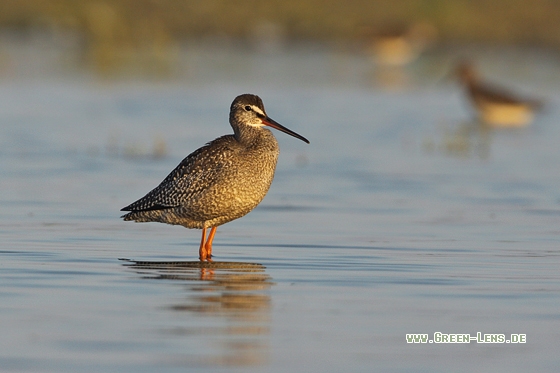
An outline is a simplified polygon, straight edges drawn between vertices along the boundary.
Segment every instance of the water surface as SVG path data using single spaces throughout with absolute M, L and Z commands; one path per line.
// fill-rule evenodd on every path
M 52 372 L 255 371 L 275 372 L 298 371 L 470 372 L 557 371 L 560 361 L 555 350 L 560 334 L 560 191 L 560 127 L 558 65 L 550 55 L 536 51 L 502 50 L 498 53 L 478 52 L 484 72 L 525 92 L 547 98 L 546 109 L 528 129 L 494 131 L 474 123 L 459 89 L 450 82 L 442 81 L 449 55 L 429 55 L 403 71 L 397 85 L 387 85 L 365 55 L 304 47 L 270 54 L 193 46 L 185 51 L 178 77 L 162 81 L 139 79 L 105 80 L 75 69 L 28 76 L 15 67 L 0 78 L 0 233 L 2 237 L 0 249 L 0 365 L 5 372 Z M 261 95 L 270 117 L 310 139 L 310 146 L 277 132 L 281 154 L 274 183 L 263 203 L 249 215 L 219 228 L 214 245 L 215 261 L 260 264 L 254 270 L 136 267 L 118 258 L 147 261 L 196 261 L 200 231 L 158 224 L 133 224 L 119 220 L 119 210 L 157 185 L 184 156 L 211 139 L 230 132 L 227 120 L 231 99 L 245 91 Z M 407 333 L 524 334 L 526 344 L 406 344 Z

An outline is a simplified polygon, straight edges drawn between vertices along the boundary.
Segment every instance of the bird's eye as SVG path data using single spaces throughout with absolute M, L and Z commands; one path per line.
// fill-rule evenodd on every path
M 251 106 L 248 105 L 243 108 L 247 111 L 251 111 L 251 109 L 252 111 Z

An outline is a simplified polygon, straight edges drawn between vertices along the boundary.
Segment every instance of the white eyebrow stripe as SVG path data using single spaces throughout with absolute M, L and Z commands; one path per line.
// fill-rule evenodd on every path
M 266 116 L 263 111 L 259 108 L 253 105 L 254 106 L 251 106 L 253 110 L 254 111 L 259 114 L 264 115 L 262 116 Z

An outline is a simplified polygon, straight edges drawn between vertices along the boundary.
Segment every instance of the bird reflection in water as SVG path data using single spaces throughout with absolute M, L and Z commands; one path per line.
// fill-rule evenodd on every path
M 447 123 L 443 124 L 438 127 L 438 132 L 441 132 L 440 139 L 428 137 L 424 139 L 423 145 L 424 151 L 431 152 L 437 151 L 449 156 L 461 158 L 472 158 L 487 159 L 491 156 L 492 134 L 492 129 L 487 126 L 483 123 L 475 121 L 465 121 L 456 123 Z
M 257 366 L 265 364 L 268 359 L 268 337 L 270 333 L 270 323 L 271 301 L 268 291 L 273 284 L 263 265 L 255 263 L 223 262 L 144 262 L 124 259 L 127 267 L 131 268 L 146 279 L 181 281 L 187 285 L 187 296 L 182 302 L 167 307 L 173 311 L 196 315 L 197 319 L 189 318 L 189 322 L 195 322 L 195 327 L 191 324 L 178 326 L 164 331 L 168 334 L 196 339 L 199 346 L 209 341 L 212 345 L 202 354 L 191 354 L 179 357 L 177 364 L 212 366 Z

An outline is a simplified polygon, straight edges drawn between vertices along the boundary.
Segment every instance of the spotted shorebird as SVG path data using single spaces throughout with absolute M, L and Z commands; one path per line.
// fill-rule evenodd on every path
M 503 88 L 494 86 L 482 81 L 473 65 L 467 62 L 461 62 L 457 68 L 457 73 L 461 82 L 465 88 L 467 94 L 481 121 L 490 125 L 498 127 L 521 127 L 530 123 L 533 119 L 535 111 L 541 107 L 541 103 L 536 100 L 526 99 L 521 98 Z
M 390 28 L 386 28 L 376 32 L 370 31 L 369 51 L 378 65 L 387 67 L 391 66 L 400 67 L 407 65 L 415 61 L 425 49 L 433 43 L 436 37 L 437 31 L 433 25 L 424 22 L 420 22 L 404 27 L 401 25 L 396 25 Z
M 212 260 L 212 244 L 217 227 L 245 215 L 254 209 L 264 198 L 272 182 L 279 153 L 279 146 L 273 134 L 265 126 L 274 128 L 308 143 L 306 138 L 292 131 L 273 120 L 267 115 L 262 100 L 256 95 L 244 94 L 235 98 L 231 106 L 229 120 L 234 133 L 217 138 L 189 155 L 155 188 L 142 198 L 125 207 L 120 211 L 131 211 L 121 217 L 126 221 L 147 222 L 158 222 L 198 229 L 202 229 L 202 237 L 199 249 L 199 257 L 201 261 Z M 206 237 L 208 228 L 211 232 Z

